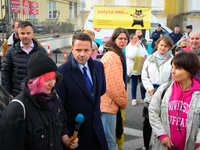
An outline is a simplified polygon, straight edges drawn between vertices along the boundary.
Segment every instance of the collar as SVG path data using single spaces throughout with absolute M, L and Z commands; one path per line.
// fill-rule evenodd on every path
M 83 72 L 83 67 L 86 67 L 88 71 L 89 68 L 88 63 L 88 61 L 87 61 L 84 66 L 82 64 L 78 64 L 79 67 L 82 72 Z
M 34 45 L 33 40 L 31 40 L 32 42 L 29 48 L 27 49 L 31 48 L 34 48 Z M 20 46 L 21 48 L 25 48 L 23 44 L 22 45 L 22 41 L 20 41 Z
M 130 43 L 134 46 L 135 45 L 131 40 Z

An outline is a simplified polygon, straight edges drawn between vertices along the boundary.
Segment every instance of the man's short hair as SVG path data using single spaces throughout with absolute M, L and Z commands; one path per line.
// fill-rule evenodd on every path
M 91 45 L 92 48 L 92 40 L 90 36 L 88 34 L 84 33 L 80 32 L 82 33 L 75 34 L 72 39 L 72 46 L 74 46 L 75 41 L 78 40 L 85 41 L 89 41 Z
M 21 21 L 18 26 L 18 28 L 24 28 L 28 26 L 30 26 L 32 29 L 33 31 L 33 25 L 28 21 Z
M 200 38 L 200 32 L 191 32 L 189 35 L 189 41 L 191 36 L 193 33 L 198 33 Z
M 136 34 L 135 33 L 131 33 L 129 36 L 129 37 L 132 41 L 133 38 Z
M 18 22 L 19 23 L 23 21 L 19 19 L 15 21 L 14 22 L 12 26 L 14 28 L 15 27 L 15 23 Z

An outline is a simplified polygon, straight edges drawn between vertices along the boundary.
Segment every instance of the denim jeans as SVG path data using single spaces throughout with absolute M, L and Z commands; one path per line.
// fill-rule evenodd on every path
M 132 75 L 131 78 L 131 87 L 132 99 L 136 99 L 136 93 L 137 89 L 138 81 L 139 80 L 141 84 L 141 75 L 136 75 L 138 76 Z M 144 90 L 145 92 L 144 86 L 143 88 L 140 84 L 141 98 L 142 99 L 146 98 L 145 97 L 145 93 Z
M 106 138 L 108 145 L 109 150 L 115 150 L 116 148 L 116 114 L 104 113 L 102 113 L 102 117 L 101 117 L 104 130 Z

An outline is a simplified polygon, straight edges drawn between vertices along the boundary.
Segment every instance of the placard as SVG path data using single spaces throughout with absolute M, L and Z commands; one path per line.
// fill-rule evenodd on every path
M 11 12 L 14 13 L 21 13 L 21 8 L 19 7 L 11 7 Z
M 146 58 L 147 57 L 136 56 L 134 61 L 133 70 L 133 71 L 137 71 L 141 72 L 142 70 L 143 65 Z
M 38 9 L 31 9 L 31 14 L 38 15 L 39 11 L 38 13 Z
M 20 0 L 11 0 L 11 5 L 20 6 Z
M 31 2 L 31 7 L 36 8 L 38 8 L 38 3 L 35 2 Z
M 23 5 L 25 7 L 30 7 L 30 1 L 27 0 L 23 0 L 22 6 Z
M 30 15 L 30 8 L 23 8 L 23 14 L 26 15 Z

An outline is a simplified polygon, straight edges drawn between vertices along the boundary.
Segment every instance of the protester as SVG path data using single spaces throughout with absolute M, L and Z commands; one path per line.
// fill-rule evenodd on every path
M 92 39 L 92 41 L 94 41 L 97 45 L 98 49 L 100 46 L 97 42 L 95 42 L 95 33 L 93 31 L 86 29 L 82 29 L 81 32 L 88 34 Z
M 93 60 L 95 59 L 96 60 L 100 60 L 103 55 L 104 54 L 99 54 L 98 52 L 98 48 L 95 42 L 93 40 L 92 42 L 92 52 L 91 56 Z M 101 58 L 96 58 L 99 56 Z
M 15 32 L 13 33 L 12 34 L 2 45 L 2 55 L 1 57 L 2 61 L 3 61 L 5 54 L 8 48 L 12 46 L 14 42 L 14 41 L 19 39 L 18 26 L 18 24 L 23 20 L 16 20 L 13 24 L 12 26 L 12 30 Z M 37 38 L 33 36 L 32 39 L 34 39 L 39 45 L 43 47 L 40 42 L 36 39 Z
M 148 113 L 148 107 L 151 101 L 152 97 L 154 93 L 154 88 L 153 84 L 161 84 L 169 82 L 171 78 L 171 68 L 172 70 L 171 64 L 170 64 L 173 57 L 170 50 L 171 46 L 172 48 L 173 42 L 169 36 L 165 35 L 158 39 L 156 43 L 156 47 L 157 51 L 156 51 L 147 58 L 144 63 L 142 71 L 142 82 L 146 90 L 146 93 L 144 101 L 145 101 L 144 105 L 143 114 L 144 119 L 143 128 L 143 137 L 145 149 L 144 147 L 143 149 L 149 150 L 149 144 L 151 136 L 152 130 L 152 129 L 149 122 Z
M 154 140 L 153 146 L 152 150 L 173 150 L 171 149 L 186 150 L 193 149 L 200 150 L 200 134 L 199 127 L 200 119 L 199 121 L 200 93 L 200 80 L 194 76 L 199 72 L 200 67 L 198 59 L 196 55 L 192 53 L 181 52 L 172 59 L 172 73 L 171 71 L 173 81 L 169 87 L 161 99 L 161 95 L 166 88 L 166 84 L 163 84 L 153 96 L 149 108 L 149 119 L 153 130 Z M 174 146 L 175 148 L 171 147 Z
M 5 55 L 5 57 L 2 64 L 1 75 L 1 81 L 2 85 L 5 89 L 11 96 L 12 98 L 18 95 L 21 91 L 20 84 L 23 79 L 27 76 L 27 64 L 29 60 L 33 53 L 40 51 L 46 54 L 47 54 L 46 50 L 42 47 L 38 45 L 38 44 L 33 38 L 33 27 L 31 23 L 27 21 L 23 21 L 19 23 L 18 28 L 19 37 L 20 39 L 14 41 L 14 42 L 13 46 L 8 49 Z
M 161 24 L 159 24 L 156 26 L 156 30 L 152 33 L 152 37 L 151 38 L 153 39 L 151 47 L 154 48 L 155 46 L 155 42 L 161 37 L 163 37 L 161 36 L 167 34 L 163 31 L 162 30 Z
M 138 80 L 141 84 L 141 72 L 139 71 L 133 71 L 133 66 L 135 62 L 135 57 L 137 56 L 144 57 L 148 55 L 148 54 L 143 44 L 142 43 L 140 44 L 138 36 L 136 34 L 132 33 L 129 37 L 130 37 L 130 41 L 126 48 L 127 67 L 127 74 L 131 79 L 131 87 L 132 101 L 132 105 L 137 105 L 136 96 L 136 92 L 137 90 Z M 140 84 L 141 100 L 142 103 L 144 103 L 145 94 L 144 91 L 145 91 L 144 87 Z
M 125 109 L 128 102 L 127 84 L 127 80 L 126 61 L 123 51 L 129 41 L 129 38 L 128 31 L 123 28 L 118 28 L 116 29 L 115 29 L 112 35 L 110 41 L 106 42 L 106 47 L 110 47 L 106 50 L 109 50 L 104 55 L 101 60 L 104 66 L 104 68 L 106 79 L 106 92 L 101 98 L 101 112 L 102 112 L 101 116 L 105 134 L 106 136 L 107 141 L 109 150 L 115 150 L 116 146 L 116 134 L 118 135 L 117 119 L 121 120 L 121 112 L 120 108 Z M 120 115 L 118 117 L 117 114 L 119 111 Z M 121 137 L 122 132 L 119 136 Z
M 105 44 L 110 40 L 110 36 L 107 36 L 105 37 L 101 40 L 103 45 L 100 46 L 98 52 L 100 54 L 104 54 L 104 52 Z
M 188 52 L 192 52 L 196 54 L 197 54 L 198 57 L 200 57 L 200 33 L 196 32 L 192 32 L 191 34 L 190 32 L 189 39 L 189 45 L 186 47 L 182 49 L 186 50 Z
M 146 50 L 148 49 L 148 43 L 146 39 L 142 36 L 142 30 L 141 29 L 137 29 L 135 33 L 138 37 L 141 44 L 142 43 L 144 45 Z
M 169 35 L 171 38 L 174 44 L 175 44 L 180 40 L 183 35 L 180 33 L 180 29 L 179 25 L 176 25 L 174 28 L 174 32 L 170 33 Z
M 108 150 L 108 147 L 101 119 L 100 102 L 100 97 L 104 94 L 106 90 L 106 86 L 104 70 L 102 63 L 98 61 L 92 60 L 91 56 L 92 50 L 92 40 L 88 34 L 84 33 L 78 33 L 73 36 L 71 49 L 73 54 L 67 62 L 58 67 L 58 70 L 64 77 L 60 85 L 56 87 L 57 92 L 63 103 L 67 116 L 67 123 L 70 133 L 73 133 L 75 124 L 75 118 L 78 113 L 84 114 L 85 121 L 82 123 L 78 133 L 79 143 L 77 150 Z M 67 149 L 64 145 L 63 150 Z
M 1 150 L 15 149 L 22 150 L 29 149 L 27 150 L 39 149 L 48 150 L 52 149 L 56 149 L 61 150 L 61 142 L 72 149 L 76 148 L 78 140 L 77 137 L 72 143 L 73 137 L 69 138 L 69 131 L 67 127 L 67 118 L 61 101 L 58 97 L 54 89 L 55 84 L 60 82 L 62 80 L 62 76 L 57 72 L 57 67 L 53 60 L 46 55 L 41 52 L 35 52 L 32 56 L 27 66 L 28 77 L 23 80 L 21 86 L 22 92 L 16 97 L 20 102 L 11 102 L 1 114 L 0 125 L 0 144 Z M 20 104 L 22 102 L 25 108 Z

